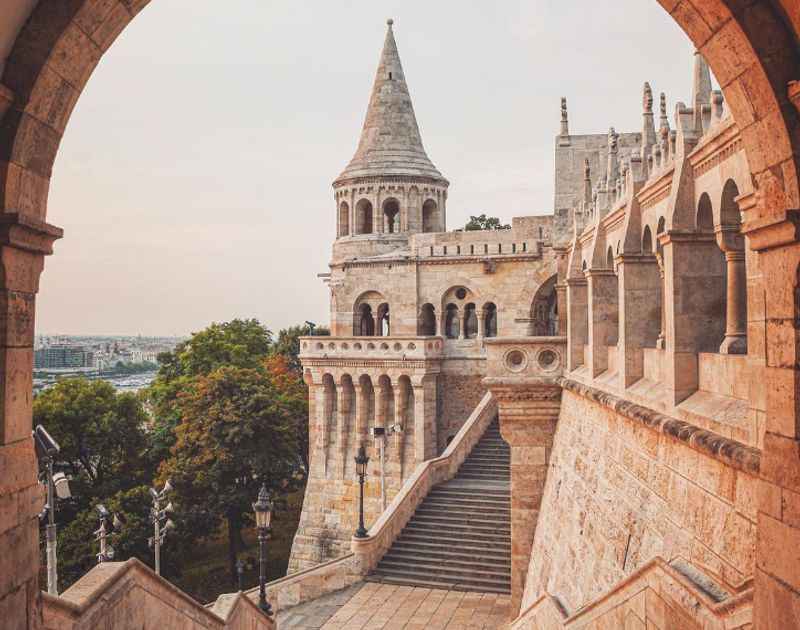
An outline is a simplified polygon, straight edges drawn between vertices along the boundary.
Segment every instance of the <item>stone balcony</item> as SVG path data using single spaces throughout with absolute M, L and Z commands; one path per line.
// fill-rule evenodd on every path
M 440 361 L 443 357 L 444 340 L 437 336 L 406 336 L 362 337 L 358 336 L 316 337 L 300 338 L 300 358 L 305 365 L 347 361 L 364 361 L 401 362 L 405 361 L 426 362 Z
M 487 356 L 487 380 L 498 379 L 521 382 L 534 378 L 557 379 L 563 372 L 566 367 L 566 336 L 534 336 L 530 337 L 501 337 L 484 339 Z

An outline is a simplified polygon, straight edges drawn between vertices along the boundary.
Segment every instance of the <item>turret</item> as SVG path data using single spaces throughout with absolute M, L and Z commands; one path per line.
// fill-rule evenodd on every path
M 378 254 L 404 247 L 409 233 L 445 231 L 445 205 L 449 183 L 432 163 L 425 152 L 393 32 L 393 20 L 390 19 L 361 134 L 355 155 L 333 184 L 337 210 L 337 245 L 334 250 L 345 257 Z

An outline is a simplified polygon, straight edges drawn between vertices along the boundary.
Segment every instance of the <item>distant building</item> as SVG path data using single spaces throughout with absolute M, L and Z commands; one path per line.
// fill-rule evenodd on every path
M 94 353 L 81 346 L 55 345 L 41 348 L 35 352 L 35 361 L 34 365 L 36 369 L 85 368 L 94 366 Z

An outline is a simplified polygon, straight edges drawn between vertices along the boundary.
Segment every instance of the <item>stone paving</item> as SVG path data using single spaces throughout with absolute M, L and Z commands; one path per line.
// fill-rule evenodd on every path
M 360 583 L 343 590 L 295 607 L 278 615 L 279 630 L 295 629 L 300 630 L 322 629 L 329 630 L 413 630 L 498 629 L 508 621 L 509 596 L 485 593 L 452 591 L 415 587 L 373 583 Z

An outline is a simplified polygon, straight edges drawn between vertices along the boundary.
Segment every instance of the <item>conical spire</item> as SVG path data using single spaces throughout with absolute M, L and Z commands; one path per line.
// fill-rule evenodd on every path
M 354 178 L 394 175 L 433 178 L 447 183 L 425 153 L 393 32 L 393 19 L 387 21 L 388 27 L 358 147 L 352 160 L 334 183 Z
M 692 106 L 705 105 L 709 105 L 712 89 L 710 71 L 707 63 L 703 56 L 696 50 L 695 55 L 693 71 L 692 94 Z

